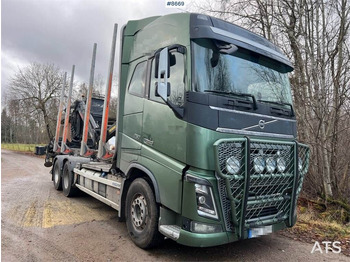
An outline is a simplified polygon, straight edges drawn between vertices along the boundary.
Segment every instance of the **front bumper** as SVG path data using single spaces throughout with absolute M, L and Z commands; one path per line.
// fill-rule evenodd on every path
M 181 229 L 179 238 L 177 240 L 178 243 L 188 246 L 197 247 L 205 247 L 222 245 L 233 241 L 235 240 L 230 241 L 230 239 L 227 232 L 214 233 L 208 234 L 202 234 L 190 232 L 185 230 Z
M 171 231 L 160 231 L 165 235 L 179 243 L 187 246 L 200 247 L 217 246 L 258 235 L 251 233 L 262 227 L 269 228 L 268 232 L 275 232 L 284 228 L 293 226 L 296 221 L 296 201 L 300 192 L 304 177 L 308 169 L 309 153 L 308 147 L 293 141 L 260 140 L 245 138 L 237 139 L 220 139 L 214 145 L 216 153 L 216 178 L 211 171 L 199 170 L 187 170 L 189 175 L 207 180 L 212 186 L 217 210 L 219 215 L 218 219 L 211 219 L 198 215 L 195 188 L 193 183 L 184 179 L 183 188 L 182 214 L 174 214 L 169 210 L 165 211 L 162 207 L 160 225 L 174 225 L 172 226 L 164 226 Z M 259 173 L 252 168 L 252 160 L 256 154 L 277 158 L 283 156 L 286 160 L 286 171 L 265 172 Z M 214 233 L 197 233 L 187 226 L 186 220 L 222 226 L 222 232 Z M 232 175 L 225 170 L 226 159 L 233 156 L 240 160 L 242 165 L 238 174 Z M 300 158 L 303 166 L 298 170 Z M 178 219 L 168 219 L 174 217 Z
M 238 241 L 239 239 L 235 233 L 231 232 L 224 232 L 208 234 L 200 234 L 191 232 L 181 229 L 180 232 L 179 237 L 176 241 L 177 243 L 182 244 L 187 246 L 198 247 L 205 247 L 216 246 Z M 272 232 L 278 231 L 287 227 L 285 223 L 281 222 L 282 223 L 274 224 L 272 226 Z M 249 234 L 247 230 L 244 235 L 244 239 L 247 239 Z

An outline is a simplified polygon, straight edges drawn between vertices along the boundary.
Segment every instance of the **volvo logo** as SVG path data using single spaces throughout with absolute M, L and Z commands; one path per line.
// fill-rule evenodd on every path
M 265 121 L 264 120 L 260 120 L 258 124 L 258 126 L 261 128 L 259 129 L 264 129 L 265 125 Z
M 255 128 L 259 128 L 258 127 L 261 129 L 264 129 L 266 125 L 279 121 L 277 120 L 273 120 L 269 121 L 265 122 L 267 121 L 260 119 L 262 120 L 259 120 L 258 124 L 248 127 L 243 128 L 242 130 L 247 130 Z

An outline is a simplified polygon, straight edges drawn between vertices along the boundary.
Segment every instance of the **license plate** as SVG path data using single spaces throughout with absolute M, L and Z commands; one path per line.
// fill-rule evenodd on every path
M 268 226 L 267 226 L 255 228 L 249 229 L 248 234 L 248 238 L 254 238 L 259 236 L 266 235 L 272 233 L 272 225 Z

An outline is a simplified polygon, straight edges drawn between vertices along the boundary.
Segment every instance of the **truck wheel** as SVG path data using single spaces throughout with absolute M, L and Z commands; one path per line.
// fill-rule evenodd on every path
M 63 193 L 66 197 L 70 197 L 74 196 L 77 192 L 78 190 L 77 188 L 73 186 L 73 182 L 74 176 L 73 172 L 69 171 L 68 164 L 68 162 L 67 161 L 64 165 L 62 176 L 62 181 Z
M 141 248 L 145 249 L 153 247 L 159 245 L 164 238 L 159 232 L 158 230 L 159 210 L 155 200 L 153 192 L 148 183 L 142 178 L 139 178 L 133 181 L 127 193 L 126 202 L 126 221 L 127 229 L 131 238 L 135 244 Z
M 55 163 L 53 169 L 53 182 L 55 189 L 60 191 L 61 189 L 62 191 L 62 180 L 61 173 L 58 161 L 55 161 Z

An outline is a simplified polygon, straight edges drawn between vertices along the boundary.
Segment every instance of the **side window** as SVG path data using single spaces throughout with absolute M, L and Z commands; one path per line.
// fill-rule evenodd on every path
M 172 51 L 174 52 L 170 52 L 171 56 L 170 63 L 170 76 L 168 80 L 171 86 L 171 93 L 168 99 L 174 104 L 180 107 L 184 106 L 185 80 L 184 55 L 178 52 Z M 155 61 L 153 58 L 152 65 L 150 87 L 150 93 L 149 95 L 150 99 L 159 102 L 164 103 L 161 97 L 155 96 L 155 87 L 157 80 L 155 76 Z
M 138 96 L 143 97 L 144 93 L 145 85 L 146 69 L 147 63 L 146 61 L 140 63 L 136 66 L 129 84 L 129 93 Z

